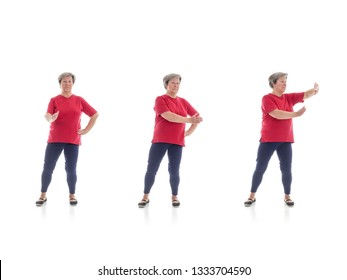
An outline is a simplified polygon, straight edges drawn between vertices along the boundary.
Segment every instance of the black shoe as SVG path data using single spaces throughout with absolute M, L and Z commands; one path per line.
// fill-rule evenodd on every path
M 42 206 L 47 200 L 46 196 L 45 198 L 40 197 L 39 200 L 36 201 L 36 206 Z
M 291 207 L 294 206 L 294 201 L 293 201 L 289 198 L 287 199 L 284 200 L 284 201 L 286 205 Z
M 244 202 L 244 206 L 249 207 L 254 203 L 256 202 L 256 199 L 254 198 L 255 199 L 249 198 Z
M 140 208 L 144 208 L 149 202 L 149 199 L 145 200 L 146 199 L 142 199 L 138 204 L 139 209 Z
M 78 202 L 76 198 L 74 197 L 70 198 L 69 201 L 70 205 L 74 205 L 72 206 L 77 205 Z
M 176 199 L 172 201 L 172 206 L 175 207 L 179 207 L 180 205 L 180 201 Z

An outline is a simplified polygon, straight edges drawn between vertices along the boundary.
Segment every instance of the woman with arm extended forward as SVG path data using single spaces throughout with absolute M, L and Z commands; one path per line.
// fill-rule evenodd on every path
M 284 200 L 287 206 L 293 206 L 294 202 L 290 196 L 291 191 L 292 175 L 291 166 L 292 168 L 292 143 L 294 142 L 293 131 L 293 127 L 292 118 L 303 116 L 307 108 L 303 107 L 297 111 L 293 112 L 293 106 L 317 94 L 319 86 L 315 83 L 313 88 L 305 92 L 293 93 L 285 93 L 287 82 L 287 73 L 278 72 L 273 74 L 269 78 L 269 84 L 273 91 L 262 98 L 262 120 L 261 137 L 256 160 L 256 167 L 252 179 L 251 191 L 249 197 L 243 204 L 247 207 L 251 206 L 256 200 L 255 195 L 260 184 L 269 162 L 275 150 L 280 162 L 280 168 L 282 175 L 282 181 L 284 189 Z

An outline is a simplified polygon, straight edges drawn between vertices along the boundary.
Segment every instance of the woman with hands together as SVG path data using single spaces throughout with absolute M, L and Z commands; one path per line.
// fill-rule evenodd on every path
M 144 180 L 144 195 L 138 205 L 141 209 L 149 203 L 149 193 L 154 183 L 156 174 L 160 166 L 162 160 L 167 152 L 169 162 L 168 167 L 171 190 L 171 200 L 172 206 L 177 207 L 181 204 L 177 197 L 180 180 L 179 172 L 183 148 L 185 145 L 185 137 L 191 135 L 203 119 L 195 109 L 183 98 L 177 96 L 181 81 L 181 76 L 175 73 L 164 76 L 163 81 L 166 93 L 156 98 L 154 108 L 156 116 L 152 142 L 149 153 L 147 168 Z M 187 123 L 191 124 L 187 131 L 185 128 Z

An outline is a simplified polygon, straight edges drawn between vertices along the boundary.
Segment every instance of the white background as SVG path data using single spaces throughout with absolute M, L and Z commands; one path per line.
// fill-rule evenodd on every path
M 191 268 L 199 266 L 250 266 L 253 275 L 238 277 L 244 279 L 342 279 L 346 277 L 343 255 L 346 249 L 345 206 L 345 97 L 346 42 L 344 38 L 347 21 L 341 1 L 225 1 L 221 0 L 205 1 L 128 0 L 124 1 L 20 1 L 0 1 L 0 26 L 1 30 L 0 59 L 1 101 L 0 255 L 3 279 L 138 279 L 134 276 L 98 276 L 98 268 L 146 268 L 178 268 L 189 271 L 178 277 L 141 277 L 145 279 L 193 279 Z M 263 95 L 270 92 L 267 77 L 278 70 L 289 73 L 287 92 L 303 91 L 312 88 L 315 81 L 320 85 L 320 94 L 305 102 L 307 113 L 294 121 L 294 146 L 292 196 L 296 203 L 294 208 L 285 208 L 277 156 L 273 157 L 258 193 L 256 207 L 246 208 L 242 204 L 248 195 L 257 151 L 261 120 L 260 102 Z M 87 100 L 101 114 L 94 129 L 82 139 L 78 169 L 77 207 L 69 206 L 63 156 L 58 162 L 48 194 L 48 203 L 40 209 L 34 206 L 40 192 L 40 179 L 49 126 L 43 118 L 50 98 L 60 93 L 57 76 L 66 71 L 74 72 L 77 78 L 73 91 Z M 181 168 L 180 209 L 171 209 L 166 158 L 162 164 L 152 191 L 150 206 L 139 210 L 137 204 L 142 195 L 143 182 L 154 121 L 154 98 L 164 93 L 162 77 L 172 71 L 183 76 L 179 95 L 187 99 L 204 117 L 204 121 L 186 141 Z M 219 275 L 211 279 L 227 279 L 232 277 Z M 89 119 L 83 118 L 84 126 Z

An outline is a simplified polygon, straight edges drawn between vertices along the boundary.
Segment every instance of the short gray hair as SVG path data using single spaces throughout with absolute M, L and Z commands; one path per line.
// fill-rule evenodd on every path
M 58 78 L 59 84 L 60 84 L 63 78 L 67 77 L 71 77 L 74 84 L 75 82 L 75 75 L 69 72 L 65 72 L 61 74 L 61 76 L 60 74 Z
M 278 79 L 284 76 L 286 76 L 287 78 L 288 74 L 287 73 L 281 72 L 277 72 L 273 74 L 268 78 L 270 87 L 273 88 L 274 84 L 276 84 Z
M 163 81 L 165 89 L 166 89 L 169 82 L 171 80 L 175 78 L 178 78 L 180 82 L 182 78 L 181 77 L 179 74 L 172 73 L 167 75 L 163 78 Z

